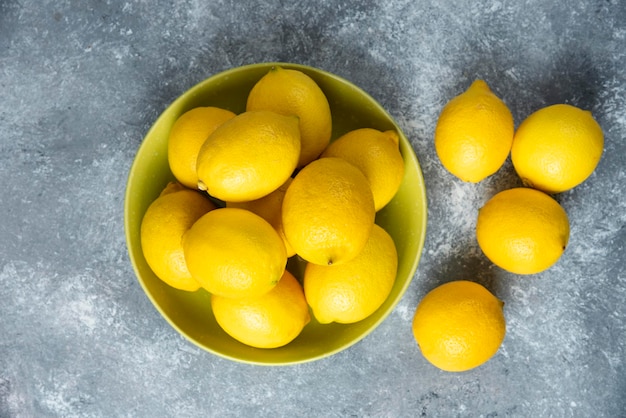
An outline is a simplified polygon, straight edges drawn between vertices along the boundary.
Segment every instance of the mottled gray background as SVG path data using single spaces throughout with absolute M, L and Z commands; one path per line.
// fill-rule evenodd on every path
M 421 0 L 316 2 L 312 1 L 186 0 L 133 1 L 1 0 L 0 5 L 0 241 L 0 417 L 384 416 L 626 417 L 626 268 L 625 264 L 626 183 L 626 3 L 620 0 L 439 1 Z M 123 226 L 123 199 L 128 171 L 143 137 L 160 113 L 184 90 L 219 71 L 244 64 L 278 60 L 312 65 L 337 74 L 359 85 L 387 108 L 407 134 L 422 165 L 429 198 L 429 229 L 420 266 L 407 293 L 388 319 L 366 339 L 329 359 L 296 366 L 272 368 L 234 363 L 206 353 L 182 338 L 161 318 L 138 284 L 127 256 Z M 447 173 L 437 160 L 431 136 L 443 103 L 466 88 L 476 78 L 483 78 L 512 109 L 517 124 L 535 109 L 563 101 L 591 110 L 606 134 L 605 153 L 595 173 L 584 184 L 558 197 L 571 218 L 571 242 L 560 262 L 547 272 L 531 277 L 514 276 L 492 266 L 481 253 L 474 239 L 476 209 L 496 192 L 519 184 L 509 161 L 499 173 L 478 185 L 464 184 Z M 424 361 L 410 331 L 411 318 L 420 297 L 440 283 L 461 278 L 479 281 L 504 300 L 509 333 L 496 357 L 478 369 L 460 374 L 443 373 Z

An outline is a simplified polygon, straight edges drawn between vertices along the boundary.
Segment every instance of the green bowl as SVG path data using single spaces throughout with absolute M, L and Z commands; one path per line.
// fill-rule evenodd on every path
M 283 365 L 307 362 L 330 356 L 355 344 L 375 329 L 392 311 L 407 289 L 415 273 L 425 240 L 427 213 L 425 186 L 419 163 L 409 142 L 392 118 L 372 97 L 344 79 L 312 67 L 286 63 L 262 63 L 235 68 L 215 75 L 194 86 L 173 102 L 160 116 L 148 132 L 141 145 L 129 173 L 125 198 L 125 232 L 130 259 L 140 284 L 155 307 L 174 329 L 196 345 L 216 355 L 236 361 L 262 365 Z M 371 316 L 355 324 L 319 324 L 313 318 L 296 339 L 284 347 L 272 349 L 260 349 L 247 346 L 231 338 L 219 327 L 212 313 L 209 294 L 203 290 L 191 293 L 169 287 L 155 276 L 144 259 L 140 241 L 140 227 L 143 215 L 168 182 L 174 179 L 167 161 L 167 142 L 170 129 L 178 117 L 190 109 L 200 106 L 216 106 L 240 113 L 245 110 L 247 96 L 253 85 L 275 65 L 300 70 L 316 81 L 328 98 L 333 118 L 333 139 L 350 130 L 367 127 L 383 130 L 396 129 L 400 136 L 400 149 L 405 161 L 405 177 L 395 198 L 376 215 L 376 223 L 385 228 L 395 241 L 399 257 L 397 277 L 391 293 L 383 305 Z M 297 278 L 302 279 L 302 265 L 292 260 L 287 266 Z

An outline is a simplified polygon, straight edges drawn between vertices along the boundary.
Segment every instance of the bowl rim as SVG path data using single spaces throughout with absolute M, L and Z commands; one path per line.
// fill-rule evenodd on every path
M 203 350 L 222 358 L 240 363 L 267 366 L 283 366 L 306 363 L 326 358 L 352 347 L 373 332 L 395 309 L 413 280 L 419 263 L 422 257 L 428 225 L 428 203 L 424 176 L 413 146 L 391 114 L 375 99 L 363 89 L 342 77 L 316 67 L 296 63 L 277 61 L 269 61 L 234 67 L 215 73 L 195 84 L 181 93 L 162 110 L 143 136 L 142 140 L 134 155 L 126 180 L 124 198 L 124 220 L 125 242 L 127 249 L 127 253 L 137 280 L 153 306 L 167 323 L 188 341 Z M 414 258 L 409 268 L 410 279 L 405 280 L 397 295 L 386 311 L 363 332 L 349 341 L 331 350 L 305 358 L 290 360 L 267 362 L 240 358 L 204 345 L 189 335 L 173 320 L 169 316 L 159 304 L 142 278 L 137 261 L 131 249 L 130 215 L 131 185 L 139 164 L 136 158 L 148 144 L 147 140 L 158 128 L 160 120 L 172 108 L 185 101 L 191 95 L 203 89 L 204 85 L 212 82 L 216 79 L 224 77 L 237 73 L 260 68 L 270 68 L 274 66 L 281 66 L 286 68 L 313 72 L 325 77 L 330 78 L 355 90 L 375 106 L 377 111 L 384 115 L 397 130 L 402 142 L 407 146 L 409 152 L 405 153 L 404 158 L 410 158 L 417 169 L 417 178 L 421 187 L 415 187 L 419 193 L 418 197 L 423 203 L 423 208 L 419 222 L 423 226 L 416 237 L 418 244 Z

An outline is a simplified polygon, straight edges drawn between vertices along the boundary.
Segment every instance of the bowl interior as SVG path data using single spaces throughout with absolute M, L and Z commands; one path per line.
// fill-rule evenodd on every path
M 367 335 L 390 314 L 401 298 L 413 277 L 423 248 L 426 229 L 427 205 L 424 181 L 418 161 L 409 142 L 392 118 L 373 98 L 347 81 L 324 71 L 301 65 L 282 63 L 264 63 L 235 68 L 213 76 L 193 87 L 172 103 L 159 117 L 147 134 L 139 149 L 129 174 L 125 199 L 125 230 L 130 259 L 141 286 L 158 311 L 178 332 L 203 349 L 223 357 L 242 362 L 269 365 L 300 363 L 329 356 L 352 345 Z M 140 225 L 144 213 L 168 182 L 174 179 L 167 162 L 167 141 L 170 128 L 180 115 L 196 106 L 218 106 L 240 114 L 244 110 L 248 93 L 254 84 L 270 69 L 273 64 L 302 71 L 314 79 L 325 93 L 329 101 L 333 117 L 333 139 L 350 130 L 366 127 L 382 130 L 396 129 L 400 136 L 400 149 L 405 161 L 405 177 L 395 198 L 377 214 L 376 223 L 385 228 L 395 241 L 399 257 L 397 279 L 387 300 L 374 314 L 362 321 L 350 325 L 336 324 L 321 325 L 313 319 L 296 339 L 284 347 L 269 350 L 250 347 L 235 341 L 219 327 L 212 313 L 209 294 L 203 290 L 191 293 L 174 289 L 160 281 L 153 273 L 143 257 L 140 241 Z M 294 258 L 288 264 L 289 270 L 301 280 L 303 265 Z

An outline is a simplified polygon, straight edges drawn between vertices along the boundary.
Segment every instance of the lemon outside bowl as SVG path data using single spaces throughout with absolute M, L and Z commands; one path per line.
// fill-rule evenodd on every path
M 221 357 L 240 362 L 263 365 L 283 365 L 307 362 L 330 356 L 355 344 L 375 329 L 392 311 L 407 289 L 415 273 L 423 248 L 426 233 L 427 209 L 425 186 L 420 166 L 410 143 L 390 115 L 367 93 L 343 79 L 327 72 L 307 66 L 285 63 L 262 63 L 235 68 L 215 75 L 194 86 L 177 99 L 160 115 L 143 140 L 129 173 L 124 206 L 126 240 L 130 259 L 140 284 L 155 307 L 173 328 L 197 346 Z M 371 316 L 355 324 L 319 324 L 313 318 L 296 339 L 284 347 L 272 349 L 260 349 L 247 346 L 231 338 L 219 327 L 212 313 L 209 293 L 203 290 L 191 293 L 174 289 L 158 279 L 148 266 L 142 252 L 140 240 L 140 227 L 143 215 L 168 182 L 174 180 L 167 161 L 167 142 L 170 129 L 178 117 L 190 109 L 200 106 L 216 106 L 240 113 L 244 111 L 248 94 L 254 84 L 275 65 L 302 71 L 315 80 L 327 96 L 333 116 L 333 139 L 350 130 L 366 127 L 382 130 L 396 129 L 400 137 L 400 147 L 405 163 L 405 177 L 395 198 L 377 214 L 376 222 L 390 233 L 397 247 L 399 258 L 397 278 L 389 296 L 383 305 Z M 287 266 L 297 278 L 302 278 L 303 264 L 292 260 Z

